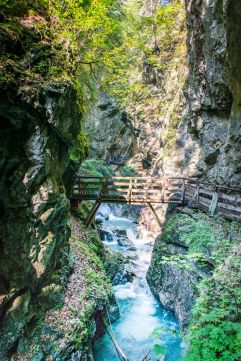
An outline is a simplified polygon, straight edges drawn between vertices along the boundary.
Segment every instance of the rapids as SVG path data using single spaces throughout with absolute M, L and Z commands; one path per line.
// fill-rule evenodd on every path
M 133 282 L 120 285 L 114 287 L 115 296 L 120 309 L 121 318 L 112 325 L 112 330 L 121 347 L 130 361 L 142 361 L 149 351 L 150 361 L 162 360 L 169 361 L 179 361 L 185 353 L 185 346 L 178 334 L 179 328 L 177 321 L 172 313 L 164 309 L 152 294 L 146 280 L 146 273 L 150 263 L 154 238 L 143 226 L 137 225 L 131 220 L 114 216 L 111 212 L 109 206 L 101 206 L 106 208 L 99 211 L 101 212 L 108 210 L 109 219 L 104 221 L 101 228 L 112 233 L 113 241 L 104 240 L 104 244 L 113 250 L 120 252 L 124 255 L 131 256 L 132 267 L 136 276 Z M 94 357 L 95 361 L 120 361 L 115 349 L 107 333 L 103 337 L 97 340 L 94 345 Z M 128 237 L 132 242 L 137 251 L 127 251 L 128 247 L 120 246 L 117 241 L 118 236 L 113 232 L 121 227 L 125 229 Z M 166 350 L 166 356 L 157 356 L 153 349 L 159 347 L 154 345 L 164 346 Z

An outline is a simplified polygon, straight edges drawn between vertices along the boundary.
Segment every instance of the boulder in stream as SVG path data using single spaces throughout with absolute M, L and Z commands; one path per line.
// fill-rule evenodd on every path
M 132 282 L 134 276 L 131 265 L 130 264 L 128 260 L 120 253 L 114 253 L 116 254 L 109 255 L 108 259 L 106 259 L 105 264 L 105 268 L 107 269 L 107 273 L 112 282 L 113 287 L 114 286 L 127 283 L 128 282 Z
M 128 251 L 132 251 L 133 252 L 137 251 L 137 248 L 134 246 L 132 246 L 128 248 Z
M 127 236 L 120 236 L 122 237 L 118 237 L 117 240 L 117 241 L 120 246 L 129 247 L 133 246 L 132 240 L 131 242 Z
M 121 236 L 127 237 L 127 232 L 125 228 L 124 227 L 120 227 L 116 229 L 115 228 L 114 232 L 117 237 L 123 237 Z
M 103 241 L 107 241 L 109 242 L 113 241 L 113 237 L 111 232 L 108 231 L 103 229 L 100 229 L 99 231 L 101 240 Z
M 95 218 L 95 223 L 98 224 L 102 224 L 104 220 L 104 217 L 103 219 L 101 215 L 97 215 Z
M 129 260 L 135 260 L 139 259 L 138 254 L 135 252 L 131 251 L 127 251 L 126 253 L 125 251 L 125 257 Z

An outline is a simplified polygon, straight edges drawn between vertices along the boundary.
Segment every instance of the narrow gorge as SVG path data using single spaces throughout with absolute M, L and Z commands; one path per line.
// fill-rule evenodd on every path
M 1 0 L 0 5 L 0 324 L 0 361 L 241 361 L 241 59 L 241 3 L 237 0 Z

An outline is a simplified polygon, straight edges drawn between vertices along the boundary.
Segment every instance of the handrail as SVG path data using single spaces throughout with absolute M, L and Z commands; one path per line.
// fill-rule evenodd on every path
M 195 184 L 204 185 L 206 185 L 214 187 L 217 189 L 222 189 L 241 192 L 241 187 L 240 185 L 229 187 L 231 186 L 221 185 L 205 181 L 201 181 L 201 180 L 195 178 L 179 177 L 165 177 L 165 180 L 179 180 L 191 182 Z M 152 180 L 158 180 L 160 183 L 164 181 L 159 179 L 161 178 L 159 177 L 137 177 L 117 176 L 104 177 L 92 176 L 79 176 L 79 175 L 75 178 L 82 179 L 98 179 L 100 180 L 104 178 L 106 179 L 110 179 L 129 180 L 134 180 L 132 179 L 139 180 L 147 180 L 145 179 Z
M 231 187 L 219 185 L 196 179 L 184 177 L 125 177 L 120 176 L 106 177 L 84 176 L 76 176 L 76 181 L 74 185 L 71 202 L 87 200 L 97 201 L 96 206 L 103 202 L 112 203 L 147 204 L 173 203 L 180 206 L 188 205 L 213 214 L 216 212 L 229 219 L 241 222 L 241 186 Z

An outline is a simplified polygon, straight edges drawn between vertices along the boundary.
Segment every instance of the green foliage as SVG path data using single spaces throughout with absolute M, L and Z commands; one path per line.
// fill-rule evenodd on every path
M 95 252 L 90 246 L 91 245 L 87 244 L 84 243 L 80 240 L 78 243 L 78 247 L 80 248 L 82 252 L 88 259 L 91 263 L 93 267 L 99 270 L 103 270 L 103 264 L 101 260 Z
M 1 0 L 0 8 L 0 12 L 6 16 L 23 16 L 33 9 L 42 12 L 47 9 L 48 4 L 48 0 L 27 0 L 29 1 L 23 0 Z
M 122 167 L 120 171 L 121 176 L 126 177 L 124 176 L 131 177 L 137 176 L 139 175 L 134 168 L 128 165 L 126 165 Z
M 77 211 L 78 213 L 79 218 L 83 221 L 85 221 L 86 220 L 93 205 L 92 205 L 91 201 L 82 201 L 79 206 Z
M 20 66 L 21 75 L 38 81 L 54 79 L 68 80 L 74 84 L 78 91 L 81 108 L 85 107 L 87 98 L 83 95 L 89 91 L 92 85 L 96 81 L 98 72 L 103 70 L 104 59 L 108 59 L 110 53 L 119 41 L 120 11 L 120 5 L 118 0 L 96 0 L 82 1 L 70 0 L 66 1 L 52 0 L 28 0 L 2 0 L 0 10 L 4 17 L 4 22 L 0 26 L 2 31 L 7 32 L 9 36 L 23 42 L 26 51 L 29 46 L 30 52 L 26 52 L 24 61 L 15 60 L 13 66 Z M 34 36 L 20 39 L 18 33 L 26 34 L 26 30 Z M 4 53 L 9 60 L 10 54 Z
M 94 311 L 94 305 L 92 304 L 87 304 L 83 312 L 80 316 L 81 317 L 75 317 L 75 310 L 74 309 L 71 315 L 71 310 L 69 315 L 70 319 L 72 316 L 71 323 L 72 328 L 69 328 L 68 334 L 68 338 L 73 345 L 77 348 L 83 348 L 83 344 L 84 346 L 88 341 L 91 335 L 92 329 L 92 319 Z
M 241 290 L 240 286 L 241 282 L 240 253 L 239 245 L 241 233 L 241 228 L 239 224 L 227 221 L 219 217 L 212 217 L 201 212 L 192 212 L 192 217 L 184 214 L 177 214 L 170 216 L 167 222 L 162 235 L 162 239 L 166 242 L 176 242 L 188 246 L 187 253 L 168 256 L 162 256 L 161 263 L 169 263 L 184 270 L 188 270 L 192 271 L 194 262 L 196 266 L 205 266 L 209 265 L 212 269 L 213 274 L 203 280 L 199 285 L 195 285 L 197 288 L 198 299 L 193 311 L 193 317 L 188 336 L 189 346 L 189 352 L 183 361 L 213 361 L 217 360 L 226 361 L 236 361 L 240 360 L 241 354 L 241 346 L 240 342 L 241 338 Z
M 103 160 L 91 159 L 87 159 L 86 161 L 82 163 L 80 168 L 79 170 L 79 174 L 81 174 L 83 176 L 88 176 L 105 177 L 113 176 L 114 172 L 111 166 L 106 164 Z
M 84 274 L 87 280 L 87 285 L 88 287 L 86 293 L 87 297 L 91 300 L 102 301 L 106 299 L 107 302 L 109 296 L 112 294 L 111 283 L 107 277 L 104 272 L 102 273 L 94 271 L 96 270 L 90 269 L 86 269 L 88 270 L 84 270 Z
M 178 335 L 178 331 L 174 328 L 164 327 L 166 326 L 163 326 L 155 328 L 149 337 L 153 340 L 157 342 L 158 341 L 153 347 L 153 351 L 157 357 L 159 357 L 163 356 L 167 353 L 167 349 L 162 343 L 161 344 L 163 335 L 167 334 Z
M 80 133 L 79 133 L 75 142 L 75 145 L 69 150 L 70 159 L 75 162 L 81 162 L 85 159 L 86 159 L 89 153 L 89 141 L 84 131 L 82 129 Z
M 162 326 L 155 328 L 151 334 L 150 337 L 151 338 L 154 340 L 159 340 L 165 333 L 177 335 L 178 333 L 178 331 L 174 328 L 173 328 Z
M 153 347 L 153 350 L 156 356 L 159 357 L 165 355 L 167 351 L 167 348 L 164 346 L 159 344 L 155 344 Z
M 102 260 L 99 256 L 102 254 L 103 246 L 95 230 L 90 230 L 87 237 L 88 241 L 72 237 L 79 250 L 81 257 L 84 261 L 85 267 L 82 271 L 83 278 L 83 288 L 86 290 L 82 300 L 82 294 L 80 296 L 84 305 L 82 313 L 79 315 L 79 310 L 74 307 L 69 312 L 68 318 L 71 319 L 71 326 L 68 331 L 68 337 L 72 344 L 77 348 L 82 349 L 87 343 L 89 341 L 95 327 L 93 315 L 97 306 L 108 304 L 109 297 L 112 295 L 112 288 L 111 283 L 105 272 Z
M 177 239 L 189 247 L 189 252 L 187 256 L 183 255 L 182 257 L 191 261 L 197 261 L 197 260 L 205 262 L 205 258 L 209 255 L 209 258 L 216 264 L 222 263 L 225 259 L 233 244 L 233 236 L 234 232 L 240 234 L 240 231 L 237 230 L 238 226 L 234 223 L 233 224 L 221 218 L 213 217 L 213 218 L 208 215 L 201 212 L 194 212 L 192 218 L 184 214 L 175 214 L 168 219 L 162 235 L 162 238 L 167 241 L 172 241 L 173 236 L 179 238 Z
M 200 286 L 200 296 L 194 310 L 192 323 L 190 329 L 189 339 L 190 345 L 190 351 L 183 361 L 213 361 L 217 360 L 226 361 L 239 361 L 241 357 L 241 291 L 240 287 L 241 281 L 240 256 L 239 250 L 234 250 L 223 265 L 217 268 L 212 278 L 204 280 Z

